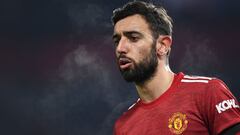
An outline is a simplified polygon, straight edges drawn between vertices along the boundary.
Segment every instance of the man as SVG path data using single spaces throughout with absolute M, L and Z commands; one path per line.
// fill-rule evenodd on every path
M 136 1 L 128 3 L 121 8 L 115 10 L 113 14 L 112 20 L 114 27 L 113 39 L 116 46 L 116 50 L 117 62 L 124 79 L 129 82 L 134 82 L 140 99 L 126 112 L 115 122 L 114 135 L 172 135 L 176 134 L 193 135 L 215 135 L 224 134 L 231 135 L 239 133 L 240 111 L 238 102 L 228 89 L 226 85 L 220 80 L 215 78 L 195 76 L 190 76 L 179 73 L 175 74 L 170 70 L 168 62 L 172 41 L 172 23 L 171 19 L 167 14 L 164 8 L 148 3 Z

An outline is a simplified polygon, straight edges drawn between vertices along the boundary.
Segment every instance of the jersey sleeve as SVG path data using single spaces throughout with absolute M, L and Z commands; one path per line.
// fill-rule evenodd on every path
M 225 83 L 218 79 L 214 79 L 210 81 L 205 90 L 205 93 L 203 97 L 202 96 L 203 102 L 202 100 L 203 109 L 202 107 L 203 112 L 202 112 L 205 122 L 208 127 L 209 131 L 214 135 L 218 135 L 219 134 L 226 129 L 238 123 L 240 123 L 240 112 L 239 103 L 235 97 L 233 95 L 225 84 Z
M 116 123 L 114 124 L 113 135 L 118 135 L 117 130 Z
M 121 133 L 119 131 L 119 125 L 121 117 L 119 118 L 118 118 L 114 124 L 113 135 L 121 135 Z

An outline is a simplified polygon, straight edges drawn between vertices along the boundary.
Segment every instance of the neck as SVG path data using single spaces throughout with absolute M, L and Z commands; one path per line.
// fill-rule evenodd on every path
M 155 76 L 154 76 L 149 80 L 148 80 L 141 84 L 135 84 L 135 85 L 137 89 L 137 93 L 138 91 L 139 96 L 143 102 L 148 103 L 149 103 L 156 99 L 164 93 L 171 85 L 173 81 L 174 77 L 174 73 L 170 70 L 168 66 L 158 66 L 157 70 L 156 68 Z

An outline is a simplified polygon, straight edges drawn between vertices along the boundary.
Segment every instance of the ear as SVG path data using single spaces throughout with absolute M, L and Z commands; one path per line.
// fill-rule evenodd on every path
M 156 48 L 158 56 L 162 56 L 167 54 L 170 49 L 172 42 L 172 37 L 167 35 L 160 35 L 157 40 L 157 44 L 156 47 L 158 48 Z

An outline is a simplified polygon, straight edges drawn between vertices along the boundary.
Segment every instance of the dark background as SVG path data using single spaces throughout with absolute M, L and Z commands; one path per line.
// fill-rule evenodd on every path
M 133 103 L 137 98 L 134 85 L 126 83 L 122 78 L 115 63 L 114 50 L 113 44 L 111 39 L 112 29 L 110 18 L 112 14 L 112 10 L 124 4 L 127 0 L 6 0 L 0 0 L 0 7 L 0 93 L 0 135 L 7 135 L 111 135 L 113 124 L 117 117 Z M 233 93 L 239 100 L 240 96 L 239 88 L 240 88 L 239 78 L 240 72 L 239 53 L 240 25 L 240 2 L 237 0 L 178 0 L 155 0 L 154 3 L 164 5 L 174 20 L 174 31 L 172 51 L 170 64 L 174 72 L 178 72 L 182 71 L 186 74 L 192 74 L 217 77 L 225 81 Z

